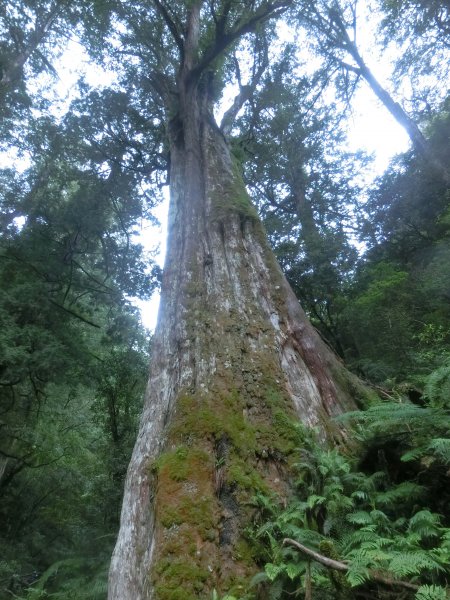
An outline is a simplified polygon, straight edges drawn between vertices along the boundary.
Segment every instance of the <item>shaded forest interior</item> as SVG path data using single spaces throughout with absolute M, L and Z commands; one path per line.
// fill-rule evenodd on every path
M 379 43 L 383 49 L 395 42 L 402 52 L 395 65 L 394 83 L 411 82 L 411 102 L 384 103 L 411 136 L 411 149 L 395 157 L 382 175 L 370 182 L 371 157 L 346 151 L 346 129 L 356 88 L 367 84 L 382 102 L 384 97 L 356 46 L 356 3 L 307 0 L 303 2 L 245 2 L 234 27 L 243 29 L 242 46 L 236 42 L 220 64 L 220 57 L 210 62 L 223 82 L 234 86 L 237 98 L 222 119 L 221 129 L 280 265 L 310 321 L 337 356 L 371 391 L 362 408 L 337 418 L 353 442 L 326 447 L 320 432 L 291 421 L 283 427 L 294 455 L 291 499 L 280 504 L 270 490 L 255 484 L 249 526 L 239 552 L 261 568 L 249 582 L 236 581 L 225 594 L 213 591 L 211 600 L 373 598 L 446 600 L 450 582 L 450 179 L 450 98 L 446 89 L 450 24 L 449 2 L 412 0 L 376 1 Z M 185 2 L 121 2 L 46 0 L 7 0 L 0 9 L 0 326 L 0 599 L 106 599 L 109 564 L 119 525 L 124 480 L 138 428 L 152 350 L 152 338 L 142 325 L 133 299 L 148 300 L 161 283 L 161 270 L 138 239 L 143 222 L 154 222 L 153 212 L 169 183 L 170 155 L 164 138 L 168 120 L 159 98 L 170 93 L 164 81 L 138 63 L 143 55 L 161 69 L 155 40 L 173 38 L 189 4 Z M 95 86 L 81 78 L 69 103 L 55 93 L 58 64 L 72 36 L 99 68 L 116 72 L 111 84 Z M 249 23 L 264 12 L 283 15 L 304 46 L 309 39 L 318 69 L 312 70 L 296 43 L 278 39 L 272 20 L 264 32 Z M 204 2 L 217 28 L 233 18 L 233 2 Z M 206 598 L 201 589 L 186 596 L 176 587 L 160 592 L 160 600 Z M 162 21 L 140 23 L 148 4 L 163 15 Z M 219 442 L 213 484 L 222 489 L 221 450 Z M 182 473 L 184 456 L 171 457 Z

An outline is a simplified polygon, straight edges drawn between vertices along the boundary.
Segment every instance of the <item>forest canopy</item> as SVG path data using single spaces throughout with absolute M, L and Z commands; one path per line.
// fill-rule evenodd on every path
M 111 556 L 118 533 L 123 492 L 122 531 L 134 489 L 132 447 L 154 426 L 139 494 L 156 509 L 142 526 L 157 542 L 130 550 L 144 566 L 130 568 L 139 590 L 123 597 L 113 577 L 120 554 L 120 533 L 110 576 L 110 600 L 346 598 L 441 600 L 448 597 L 450 573 L 449 471 L 450 455 L 450 98 L 448 94 L 450 7 L 447 1 L 393 0 L 176 1 L 156 0 L 5 0 L 0 11 L 0 599 L 106 599 Z M 386 171 L 373 179 L 371 156 L 349 150 L 348 125 L 361 87 L 405 129 L 411 148 L 392 159 Z M 169 253 L 164 274 L 141 237 L 170 187 Z M 159 324 L 153 336 L 142 325 L 135 300 L 146 301 L 163 286 Z M 71 51 L 86 63 L 70 90 L 62 90 L 63 71 L 71 64 Z M 380 56 L 391 74 L 382 80 L 373 75 Z M 296 297 L 290 295 L 272 252 Z

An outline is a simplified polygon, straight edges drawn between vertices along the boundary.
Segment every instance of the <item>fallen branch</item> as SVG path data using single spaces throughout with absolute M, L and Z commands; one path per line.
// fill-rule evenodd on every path
M 345 572 L 349 570 L 349 565 L 343 562 L 335 560 L 320 554 L 312 550 L 300 543 L 290 538 L 285 538 L 283 541 L 283 545 L 289 545 L 294 547 L 321 564 L 328 568 Z M 376 571 L 369 569 L 369 573 L 372 580 L 390 586 L 397 586 L 405 588 L 409 590 L 417 591 L 420 587 L 405 581 L 395 579 L 385 575 L 381 574 Z

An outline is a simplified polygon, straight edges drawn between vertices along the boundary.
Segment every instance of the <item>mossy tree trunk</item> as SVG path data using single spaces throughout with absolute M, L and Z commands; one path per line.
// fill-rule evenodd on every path
M 212 116 L 207 89 L 195 75 L 194 49 L 198 15 L 192 10 L 184 43 L 183 62 L 177 81 L 177 110 L 168 127 L 171 156 L 169 234 L 158 324 L 153 341 L 151 372 L 139 434 L 127 475 L 120 531 L 111 566 L 109 600 L 187 600 L 211 597 L 211 591 L 238 591 L 257 569 L 242 533 L 250 515 L 248 502 L 257 491 L 274 492 L 282 498 L 289 494 L 289 468 L 299 436 L 292 423 L 296 420 L 321 429 L 324 438 L 341 441 L 345 434 L 332 421 L 332 417 L 353 408 L 358 386 L 308 322 L 273 255 L 228 146 Z
M 349 390 L 355 383 L 311 327 L 276 262 L 224 138 L 207 111 L 202 92 L 195 88 L 187 92 L 184 107 L 172 125 L 171 148 L 171 197 L 168 244 L 158 325 L 154 337 L 151 373 L 144 413 L 126 484 L 121 531 L 112 564 L 110 598 L 120 600 L 156 597 L 167 600 L 209 597 L 211 589 L 229 590 L 256 570 L 241 535 L 248 512 L 243 506 L 257 490 L 272 490 L 284 497 L 288 493 L 289 461 L 296 442 L 296 433 L 289 421 L 297 419 L 310 426 L 317 425 L 327 437 L 339 439 L 343 433 L 331 422 L 332 417 L 354 406 Z

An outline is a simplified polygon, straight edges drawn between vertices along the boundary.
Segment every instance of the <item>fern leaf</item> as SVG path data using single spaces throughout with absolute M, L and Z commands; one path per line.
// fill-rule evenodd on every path
M 439 532 L 438 528 L 440 523 L 439 515 L 432 513 L 427 510 L 420 510 L 410 520 L 408 529 L 410 532 L 418 534 L 421 538 L 430 538 L 438 536 Z
M 377 494 L 376 499 L 377 503 L 389 507 L 397 504 L 403 501 L 411 501 L 411 499 L 419 498 L 424 493 L 424 487 L 409 481 L 405 481 L 386 491 Z
M 265 572 L 267 576 L 268 579 L 272 582 L 282 573 L 286 570 L 286 564 L 276 565 L 272 563 L 267 563 L 265 566 Z
M 443 567 L 432 558 L 431 554 L 424 551 L 415 551 L 417 552 L 399 553 L 392 558 L 389 565 L 389 570 L 396 576 L 400 577 L 418 575 L 425 571 L 442 571 Z
M 372 523 L 372 518 L 370 514 L 368 512 L 364 511 L 357 511 L 359 512 L 352 513 L 347 515 L 346 517 L 349 522 L 358 525 L 368 525 Z
M 431 441 L 427 449 L 437 456 L 440 460 L 446 464 L 450 464 L 450 439 L 446 438 L 436 438 Z
M 292 581 L 299 577 L 300 575 L 304 573 L 305 569 L 305 566 L 300 564 L 289 563 L 286 567 L 286 573 L 287 575 Z
M 448 597 L 446 589 L 442 587 L 434 585 L 424 585 L 420 586 L 415 595 L 415 600 L 448 600 Z
M 346 577 L 349 583 L 352 587 L 356 587 L 361 585 L 370 579 L 368 569 L 359 567 L 360 568 L 350 567 L 346 574 Z

